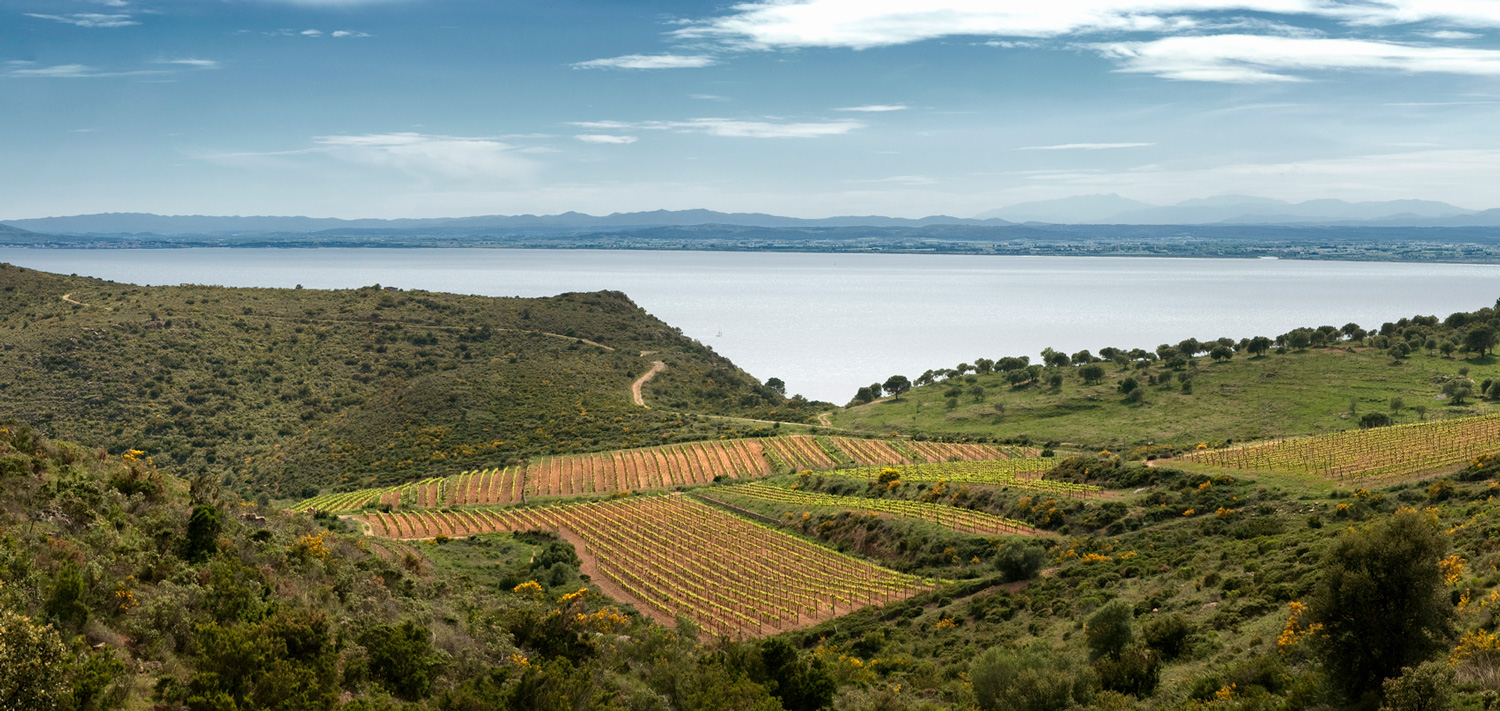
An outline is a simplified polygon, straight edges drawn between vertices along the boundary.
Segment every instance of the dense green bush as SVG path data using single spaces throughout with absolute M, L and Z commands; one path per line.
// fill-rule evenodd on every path
M 974 660 L 969 669 L 969 677 L 979 707 L 988 711 L 1061 711 L 1075 704 L 1085 703 L 1091 697 L 1093 680 L 1086 668 L 1081 668 L 1066 657 L 1058 656 L 1037 648 L 1013 650 L 998 646 L 989 649 Z
M 370 678 L 382 685 L 396 696 L 411 701 L 424 698 L 429 694 L 436 674 L 442 665 L 442 659 L 431 646 L 428 632 L 410 619 L 399 625 L 383 625 L 371 627 L 360 634 L 357 640 L 366 648 Z

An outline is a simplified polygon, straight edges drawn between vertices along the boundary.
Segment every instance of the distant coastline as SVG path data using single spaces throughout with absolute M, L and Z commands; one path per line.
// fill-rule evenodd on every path
M 1375 230 L 1368 228 L 1176 228 L 1176 235 L 1164 228 L 1154 235 L 1135 227 L 1129 237 L 1098 228 L 1060 228 L 1050 231 L 1030 227 L 1030 235 L 973 235 L 891 234 L 891 230 L 869 229 L 864 235 L 826 234 L 805 230 L 756 229 L 753 235 L 699 228 L 660 228 L 599 233 L 484 236 L 401 234 L 370 235 L 142 236 L 106 235 L 77 236 L 27 235 L 21 238 L 0 232 L 0 247 L 51 250 L 187 249 L 497 249 L 869 254 L 920 254 L 990 256 L 1038 256 L 1250 259 L 1473 264 L 1500 264 L 1500 228 L 1410 228 Z

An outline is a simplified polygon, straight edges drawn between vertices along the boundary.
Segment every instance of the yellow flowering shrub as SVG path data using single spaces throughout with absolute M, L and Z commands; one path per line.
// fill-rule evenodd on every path
M 517 585 L 513 588 L 513 592 L 520 595 L 528 597 L 538 597 L 542 595 L 543 590 L 539 583 L 533 580 L 529 580 Z

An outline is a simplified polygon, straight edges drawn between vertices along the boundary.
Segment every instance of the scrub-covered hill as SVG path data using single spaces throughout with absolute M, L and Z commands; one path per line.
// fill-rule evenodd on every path
M 535 455 L 591 451 L 747 433 L 747 427 L 699 417 L 704 414 L 795 421 L 809 419 L 812 410 L 799 398 L 789 399 L 615 292 L 573 293 L 547 298 L 496 298 L 368 287 L 350 290 L 250 289 L 203 286 L 143 287 L 0 266 L 0 415 L 18 417 L 57 435 L 120 452 L 137 448 L 180 474 L 213 473 L 231 487 L 291 497 L 312 488 L 365 486 L 489 466 Z M 645 408 L 634 404 L 630 386 L 657 361 L 667 366 L 644 386 Z

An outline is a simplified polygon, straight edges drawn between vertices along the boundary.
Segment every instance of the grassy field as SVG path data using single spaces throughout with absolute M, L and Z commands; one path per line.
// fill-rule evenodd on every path
M 135 448 L 182 475 L 210 474 L 236 489 L 296 498 L 309 489 L 387 484 L 510 463 L 520 458 L 731 436 L 773 426 L 759 422 L 701 417 L 699 413 L 771 420 L 810 420 L 814 407 L 783 396 L 613 291 L 533 299 L 494 298 L 364 287 L 350 290 L 238 289 L 204 286 L 142 287 L 0 266 L 0 416 L 15 416 L 55 434 L 119 452 Z M 650 410 L 634 404 L 629 386 L 658 359 L 668 367 L 643 388 Z
M 1099 384 L 1085 384 L 1073 368 L 1067 368 L 1060 388 L 1035 383 L 1013 388 L 1000 374 L 970 375 L 917 388 L 902 397 L 841 409 L 832 416 L 834 426 L 872 432 L 949 433 L 1002 438 L 1028 437 L 1037 442 L 1054 441 L 1115 450 L 1151 443 L 1178 447 L 1337 431 L 1358 427 L 1358 417 L 1372 411 L 1387 412 L 1397 423 L 1418 421 L 1417 406 L 1427 407 L 1426 420 L 1495 412 L 1493 404 L 1473 398 L 1457 406 L 1440 397 L 1442 382 L 1468 367 L 1470 379 L 1500 378 L 1500 365 L 1493 356 L 1464 360 L 1421 351 L 1394 365 L 1390 356 L 1364 347 L 1353 352 L 1342 349 L 1321 349 L 1258 357 L 1238 354 L 1230 361 L 1217 363 L 1201 356 L 1196 367 L 1167 371 L 1157 362 L 1146 373 L 1171 379 L 1166 385 L 1144 385 L 1144 401 L 1131 404 L 1117 388 L 1127 376 L 1145 384 L 1143 372 L 1105 363 L 1106 376 Z M 957 385 L 966 391 L 977 383 L 986 389 L 982 402 L 964 391 L 954 409 L 947 409 L 948 392 Z M 1191 377 L 1192 393 L 1182 393 L 1178 373 Z M 1400 412 L 1390 413 L 1391 398 L 1401 398 L 1406 406 Z

